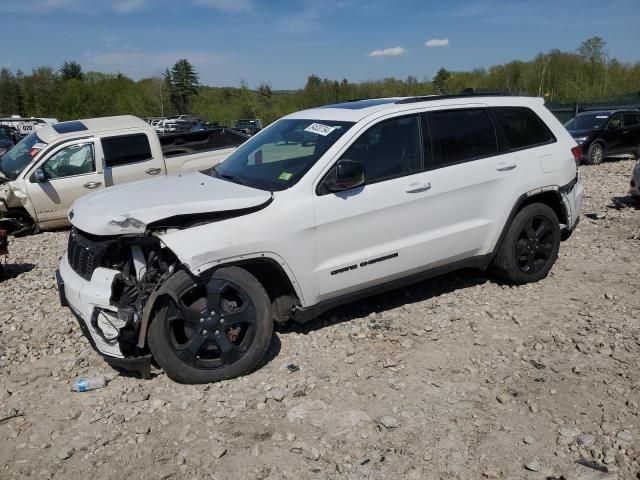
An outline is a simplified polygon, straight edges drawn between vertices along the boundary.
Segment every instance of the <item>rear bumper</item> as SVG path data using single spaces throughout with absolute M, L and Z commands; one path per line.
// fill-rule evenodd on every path
M 573 231 L 577 225 L 580 217 L 582 213 L 584 196 L 584 189 L 578 178 L 576 181 L 565 188 L 560 189 L 563 204 L 567 213 L 567 222 L 564 230 L 568 232 Z

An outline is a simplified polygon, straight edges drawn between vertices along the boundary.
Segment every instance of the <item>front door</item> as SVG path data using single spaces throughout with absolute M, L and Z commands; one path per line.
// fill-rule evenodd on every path
M 622 134 L 626 153 L 631 153 L 638 154 L 640 151 L 640 113 L 629 112 L 623 114 L 623 125 Z
M 97 170 L 96 163 L 95 146 L 93 140 L 84 140 L 79 142 L 63 145 L 52 151 L 37 168 L 44 174 L 44 182 L 37 182 L 34 174 L 26 181 L 28 195 L 34 209 L 38 223 L 42 227 L 53 227 L 65 225 L 68 210 L 76 199 L 88 193 L 104 188 L 104 181 L 102 172 Z
M 324 192 L 321 186 L 314 194 L 316 221 L 316 274 L 319 290 L 319 300 L 334 297 L 393 279 L 415 268 L 415 252 L 421 249 L 425 238 L 423 218 L 428 215 L 424 203 L 430 187 L 423 157 L 422 125 L 419 114 L 389 119 L 374 125 L 360 135 L 340 158 L 361 162 L 365 171 L 365 185 L 338 193 Z
M 624 152 L 625 149 L 622 125 L 623 118 L 621 113 L 617 113 L 610 118 L 606 126 L 607 138 L 607 148 L 606 155 L 612 155 Z

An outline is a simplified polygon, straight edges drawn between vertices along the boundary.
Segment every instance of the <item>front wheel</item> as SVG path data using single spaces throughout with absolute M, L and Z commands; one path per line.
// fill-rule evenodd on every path
M 602 144 L 594 141 L 588 150 L 587 159 L 587 163 L 591 165 L 596 165 L 601 164 L 604 159 L 604 148 Z
M 187 275 L 180 275 L 171 287 L 171 295 L 160 308 L 149 328 L 148 341 L 150 349 L 156 361 L 173 380 L 183 383 L 208 383 L 236 377 L 248 373 L 260 364 L 270 343 L 273 327 L 273 318 L 269 298 L 262 286 L 253 275 L 240 267 L 225 267 L 215 271 L 209 280 L 202 283 L 196 283 Z
M 510 225 L 493 262 L 493 269 L 500 278 L 512 284 L 523 284 L 537 281 L 546 277 L 557 259 L 561 237 L 559 222 L 556 213 L 548 206 L 541 203 L 534 203 L 523 208 L 516 215 Z

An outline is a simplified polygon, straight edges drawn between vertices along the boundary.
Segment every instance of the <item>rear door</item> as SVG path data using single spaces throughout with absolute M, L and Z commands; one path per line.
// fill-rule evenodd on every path
M 146 133 L 131 134 L 105 137 L 101 138 L 101 142 L 104 166 L 104 179 L 107 187 L 124 183 L 151 178 L 166 174 L 163 157 L 154 157 L 151 146 L 150 139 Z
M 518 178 L 524 173 L 517 153 L 500 151 L 498 134 L 487 111 L 483 108 L 464 108 L 431 112 L 427 116 L 432 134 L 436 168 L 431 173 L 433 211 L 428 218 L 437 218 L 429 247 L 431 264 L 449 263 L 474 256 L 486 254 L 493 249 L 493 240 L 513 205 L 513 199 L 521 193 L 522 183 Z M 535 160 L 529 168 L 534 168 L 539 172 L 539 165 Z
M 64 144 L 55 148 L 38 167 L 44 174 L 46 181 L 41 183 L 35 181 L 33 173 L 26 182 L 27 193 L 35 211 L 38 222 L 41 226 L 53 227 L 66 224 L 67 213 L 73 202 L 78 198 L 88 193 L 104 188 L 104 184 L 102 170 L 96 161 L 96 144 L 91 138 Z

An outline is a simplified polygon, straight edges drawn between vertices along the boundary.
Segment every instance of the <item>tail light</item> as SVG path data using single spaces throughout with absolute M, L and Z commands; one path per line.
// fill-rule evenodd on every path
M 581 158 L 582 155 L 580 146 L 576 146 L 572 148 L 571 149 L 571 153 L 573 154 L 576 165 L 579 165 Z

